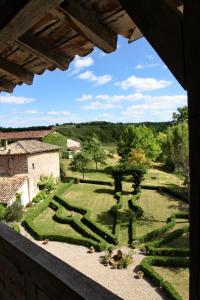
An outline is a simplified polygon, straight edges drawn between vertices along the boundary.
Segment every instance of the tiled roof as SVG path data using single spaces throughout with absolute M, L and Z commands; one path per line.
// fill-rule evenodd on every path
M 24 154 L 31 154 L 43 152 L 48 152 L 61 149 L 58 146 L 41 142 L 36 140 L 22 140 L 10 144 L 8 145 L 6 150 L 2 148 L 1 147 L 0 154 L 0 155 L 4 155 L 11 154 L 9 155 Z
M 26 175 L 14 175 L 16 176 L 8 177 L 0 177 L 0 203 L 9 204 L 10 200 L 14 198 L 15 195 L 23 184 L 27 177 Z
M 38 130 L 36 131 L 31 131 L 13 132 L 0 132 L 0 139 L 7 140 L 12 140 L 29 139 L 38 139 L 44 137 L 48 135 L 53 131 L 51 130 Z

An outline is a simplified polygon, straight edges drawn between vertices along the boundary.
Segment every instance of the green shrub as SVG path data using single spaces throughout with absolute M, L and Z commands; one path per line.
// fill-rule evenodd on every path
M 113 186 L 113 183 L 109 181 L 95 180 L 81 179 L 80 178 L 80 183 L 82 183 L 95 184 L 100 185 Z
M 130 234 L 130 240 L 131 242 L 135 240 L 137 240 L 136 233 L 136 220 L 135 216 L 133 216 L 130 225 L 131 223 Z
M 164 281 L 161 275 L 158 274 L 151 266 L 146 259 L 147 258 L 143 259 L 143 260 L 140 265 L 141 270 L 143 271 L 147 278 L 151 280 L 155 285 L 159 287 L 163 285 L 163 281 Z
M 36 196 L 32 198 L 32 202 L 37 203 L 38 203 L 45 199 L 47 195 L 45 192 L 46 191 L 41 190 L 43 191 L 39 191 Z
M 20 200 L 16 200 L 14 203 L 7 207 L 5 217 L 4 217 L 7 222 L 18 221 L 20 221 L 22 216 L 22 206 Z
M 0 220 L 3 220 L 5 218 L 6 212 L 7 209 L 5 205 L 1 204 L 0 205 Z
M 56 184 L 56 180 L 53 176 L 53 174 L 49 175 L 51 176 L 42 176 L 41 175 L 40 180 L 38 184 L 39 188 L 47 193 L 49 193 L 55 189 L 57 182 Z
M 15 223 L 12 223 L 10 226 L 12 229 L 19 233 L 20 233 L 20 228 L 19 224 Z

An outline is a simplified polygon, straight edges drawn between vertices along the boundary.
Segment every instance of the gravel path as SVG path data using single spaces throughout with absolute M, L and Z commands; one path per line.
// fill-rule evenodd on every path
M 135 254 L 133 257 L 134 262 L 126 269 L 121 270 L 115 269 L 111 269 L 110 267 L 106 267 L 99 263 L 100 257 L 105 253 L 98 253 L 88 254 L 87 251 L 88 249 L 82 246 L 78 246 L 65 243 L 57 242 L 53 242 L 49 241 L 47 245 L 43 245 L 41 241 L 35 241 L 21 226 L 21 234 L 25 236 L 38 245 L 73 267 L 83 273 L 108 289 L 119 296 L 123 299 L 128 300 L 160 300 L 164 299 L 156 290 L 150 283 L 143 279 L 136 279 L 135 276 L 136 274 L 134 270 L 137 269 L 138 265 L 144 257 L 143 255 L 139 254 Z M 120 249 L 123 251 L 127 251 L 129 249 L 124 247 Z

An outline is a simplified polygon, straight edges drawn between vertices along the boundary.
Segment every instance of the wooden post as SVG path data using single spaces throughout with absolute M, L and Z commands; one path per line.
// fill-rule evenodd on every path
M 184 42 L 185 64 L 185 68 L 186 82 L 188 93 L 189 125 L 189 135 L 190 157 L 190 255 L 191 259 L 190 268 L 190 300 L 200 300 L 200 75 L 199 77 L 200 69 L 200 28 L 199 24 L 200 16 L 200 4 L 199 0 L 191 0 L 189 1 L 184 1 Z

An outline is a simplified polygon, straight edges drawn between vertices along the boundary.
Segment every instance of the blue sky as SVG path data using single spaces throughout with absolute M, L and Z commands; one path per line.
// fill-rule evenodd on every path
M 17 87 L 12 95 L 5 93 L 0 93 L 0 126 L 11 127 L 21 127 L 53 124 L 58 123 L 96 121 L 96 120 L 116 122 L 166 121 L 171 120 L 172 112 L 187 103 L 186 93 L 173 76 L 153 49 L 144 38 L 130 44 L 123 38 L 118 38 L 118 48 L 114 53 L 106 54 L 96 48 L 90 55 L 83 58 L 77 57 L 74 59 L 67 71 L 56 70 L 52 72 L 48 71 L 39 76 L 35 76 L 33 84 L 31 86 L 23 84 Z

